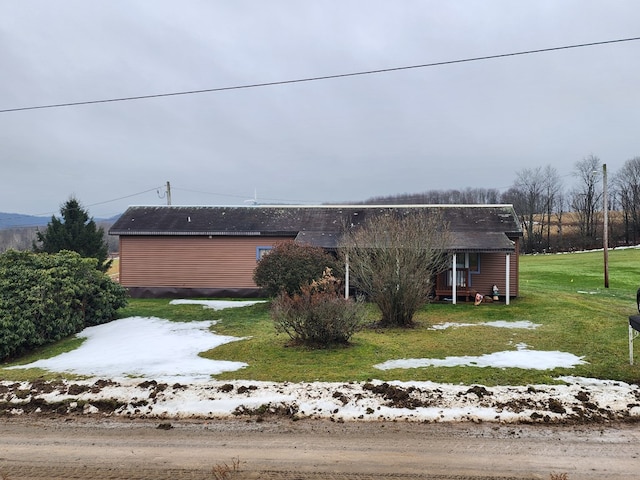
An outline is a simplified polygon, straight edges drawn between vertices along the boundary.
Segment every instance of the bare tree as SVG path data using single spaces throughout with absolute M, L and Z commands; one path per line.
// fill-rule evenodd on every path
M 578 225 L 581 237 L 582 247 L 591 247 L 597 244 L 596 240 L 598 219 L 597 214 L 598 210 L 598 206 L 602 198 L 602 190 L 600 185 L 601 175 L 601 164 L 600 160 L 597 156 L 591 155 L 575 164 L 574 175 L 577 179 L 577 184 L 571 194 L 571 206 L 578 218 Z
M 624 232 L 624 240 L 626 244 L 637 244 L 640 237 L 640 157 L 636 157 L 626 161 L 622 168 L 614 177 L 612 182 L 623 214 Z
M 513 188 L 519 209 L 518 213 L 522 215 L 526 233 L 524 246 L 525 252 L 532 252 L 540 249 L 542 234 L 541 222 L 536 218 L 544 211 L 545 177 L 542 167 L 526 168 L 516 173 L 517 177 Z
M 0 252 L 2 252 L 10 249 L 19 250 L 31 250 L 33 242 L 36 238 L 37 227 L 16 227 L 14 228 L 4 229 L 0 230 Z
M 560 251 L 565 251 L 565 245 L 563 223 L 563 215 L 565 211 L 566 197 L 562 190 L 559 190 L 555 198 L 555 209 L 557 222 L 556 229 L 556 248 Z
M 550 165 L 547 165 L 543 171 L 543 178 L 544 196 L 543 200 L 544 204 L 544 211 L 546 219 L 544 223 L 546 227 L 546 249 L 551 249 L 551 236 L 552 216 L 557 210 L 557 204 L 560 203 L 560 199 L 562 184 L 561 180 L 556 169 Z
M 400 212 L 391 211 L 368 218 L 363 226 L 347 229 L 341 243 L 341 253 L 350 266 L 351 277 L 354 285 L 378 306 L 382 315 L 381 326 L 412 326 L 414 313 L 428 301 L 436 274 L 446 269 L 449 263 L 447 249 L 449 242 L 448 227 L 440 214 L 419 212 L 404 210 Z

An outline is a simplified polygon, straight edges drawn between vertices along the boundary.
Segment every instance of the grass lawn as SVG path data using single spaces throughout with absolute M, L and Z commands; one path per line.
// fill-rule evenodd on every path
M 553 383 L 556 376 L 570 375 L 619 380 L 636 384 L 640 379 L 640 340 L 637 347 L 637 365 L 630 366 L 628 355 L 628 316 L 636 312 L 635 293 L 640 283 L 640 249 L 609 250 L 609 268 L 610 288 L 604 289 L 602 252 L 520 257 L 520 296 L 508 306 L 498 303 L 475 306 L 471 303 L 428 305 L 417 313 L 417 328 L 384 330 L 366 329 L 356 334 L 350 347 L 327 350 L 312 350 L 287 346 L 288 336 L 276 335 L 267 304 L 215 312 L 198 305 L 169 305 L 167 299 L 133 299 L 120 316 L 155 316 L 177 321 L 221 319 L 214 328 L 217 333 L 250 338 L 227 344 L 201 354 L 205 358 L 246 362 L 250 365 L 244 369 L 215 376 L 219 380 L 242 379 L 273 381 L 362 381 L 370 379 L 393 380 L 429 380 L 437 382 L 492 385 Z M 381 371 L 372 366 L 378 363 L 399 358 L 443 358 L 448 356 L 477 355 L 515 349 L 518 343 L 525 343 L 529 349 L 569 352 L 582 357 L 589 364 L 545 371 L 514 368 L 446 367 L 429 367 Z M 533 330 L 496 328 L 484 326 L 429 330 L 430 325 L 447 322 L 480 323 L 494 320 L 528 320 L 541 326 Z M 71 339 L 21 359 L 19 363 L 54 355 L 77 346 L 78 341 Z M 19 379 L 41 375 L 41 371 L 0 370 L 0 378 Z M 368 313 L 372 322 L 378 319 L 378 311 L 371 305 Z

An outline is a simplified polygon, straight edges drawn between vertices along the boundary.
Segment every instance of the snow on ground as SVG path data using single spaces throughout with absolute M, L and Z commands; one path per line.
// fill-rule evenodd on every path
M 104 324 L 86 328 L 76 336 L 87 339 L 79 348 L 48 359 L 39 360 L 29 364 L 11 368 L 41 368 L 46 370 L 107 378 L 116 378 L 130 376 L 166 380 L 206 380 L 212 375 L 244 368 L 246 363 L 226 361 L 212 361 L 198 356 L 199 353 L 242 338 L 212 334 L 210 328 L 217 322 L 211 321 L 180 323 L 157 318 L 129 317 Z
M 637 385 L 575 377 L 558 378 L 562 385 L 503 386 L 494 387 L 442 384 L 430 382 L 337 382 L 285 383 L 242 381 L 225 382 L 210 380 L 210 376 L 225 371 L 240 371 L 247 364 L 240 362 L 214 361 L 199 357 L 198 353 L 241 338 L 215 335 L 215 321 L 179 323 L 156 318 L 131 317 L 86 329 L 78 335 L 87 339 L 78 349 L 55 357 L 11 368 L 38 368 L 87 376 L 89 380 L 27 383 L 0 381 L 0 411 L 16 414 L 39 412 L 103 414 L 165 418 L 216 417 L 276 414 L 299 418 L 312 417 L 340 420 L 479 421 L 517 422 L 601 421 L 640 418 L 640 390 Z M 497 352 L 480 356 L 449 357 L 445 359 L 392 359 L 375 367 L 382 369 L 462 365 L 547 369 L 575 366 L 585 361 L 569 353 L 529 350 L 525 344 L 519 344 L 514 351 Z M 197 303 L 214 310 L 245 305 L 253 302 L 174 301 L 171 304 Z M 531 322 L 486 322 L 484 326 L 503 328 L 536 328 Z M 446 328 L 459 328 L 467 324 L 446 324 Z
M 429 328 L 432 330 L 444 330 L 450 328 L 466 327 L 487 326 L 500 328 L 519 329 L 535 329 L 540 325 L 529 321 L 524 320 L 516 321 L 508 321 L 500 320 L 498 321 L 472 323 L 466 323 L 448 322 L 434 325 Z
M 248 306 L 253 305 L 259 303 L 263 303 L 266 301 L 258 300 L 251 300 L 243 301 L 227 300 L 229 301 L 221 300 L 198 300 L 181 299 L 169 301 L 171 305 L 190 304 L 203 305 L 203 308 L 207 308 L 215 310 L 221 310 L 227 308 L 234 308 Z
M 580 358 L 570 353 L 555 351 L 542 351 L 528 350 L 526 344 L 517 344 L 517 351 L 504 351 L 478 356 L 463 356 L 447 357 L 443 359 L 407 359 L 391 360 L 373 366 L 381 370 L 387 370 L 401 368 L 417 368 L 431 366 L 441 367 L 464 366 L 531 369 L 544 370 L 562 367 L 572 368 L 576 365 L 587 363 Z

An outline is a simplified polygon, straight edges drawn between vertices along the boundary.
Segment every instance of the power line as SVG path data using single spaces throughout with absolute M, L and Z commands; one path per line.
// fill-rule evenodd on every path
M 205 89 L 155 94 L 76 102 L 32 106 L 4 109 L 0 109 L 0 113 L 7 113 L 21 111 L 67 107 L 148 99 L 217 92 L 273 86 L 309 82 L 377 74 L 414 69 L 433 67 L 518 56 L 588 47 L 640 40 L 640 36 L 627 38 L 554 47 L 468 58 L 422 64 L 381 69 L 312 77 L 279 81 L 249 84 Z
M 94 203 L 87 205 L 83 205 L 84 208 L 87 208 L 114 202 L 124 199 L 129 198 L 157 190 L 164 187 L 153 187 L 153 188 L 139 192 L 104 201 Z M 43 219 L 51 215 L 56 215 L 57 212 L 43 212 L 45 213 L 31 214 L 14 214 L 11 216 L 7 216 L 2 219 L 6 222 L 12 221 L 12 219 L 17 219 L 24 216 L 31 217 L 39 217 Z M 17 228 L 39 226 L 39 224 L 29 224 L 18 223 L 14 224 L 10 224 L 6 225 L 1 229 Z
M 120 197 L 113 199 L 95 203 L 88 205 L 86 205 L 86 207 L 90 207 L 98 205 L 100 205 L 113 202 L 124 199 L 136 196 L 153 191 L 156 191 L 164 187 L 162 186 L 158 187 L 154 187 L 150 189 L 136 193 Z

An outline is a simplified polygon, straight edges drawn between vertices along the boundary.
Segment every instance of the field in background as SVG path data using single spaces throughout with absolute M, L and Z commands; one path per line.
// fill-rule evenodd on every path
M 534 231 L 544 246 L 550 243 L 552 252 L 582 250 L 584 243 L 581 232 L 579 215 L 574 212 L 564 212 L 559 215 L 554 213 L 551 217 L 551 228 L 547 229 L 546 218 L 541 215 L 534 216 Z M 608 216 L 609 234 L 608 243 L 610 247 L 624 246 L 627 241 L 624 231 L 623 213 L 618 211 L 610 211 Z M 596 235 L 592 242 L 591 248 L 603 247 L 603 217 L 602 212 L 598 210 L 595 214 L 594 222 Z M 523 231 L 526 235 L 526 225 L 523 225 Z

